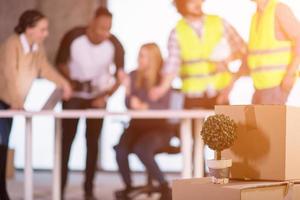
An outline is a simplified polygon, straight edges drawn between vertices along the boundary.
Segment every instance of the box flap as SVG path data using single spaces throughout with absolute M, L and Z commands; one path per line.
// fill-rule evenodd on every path
M 261 188 L 266 187 L 278 186 L 282 186 L 290 184 L 300 184 L 300 180 L 294 180 L 294 181 L 276 182 L 264 182 L 258 181 L 231 181 L 230 184 L 224 185 L 225 188 L 238 189 L 240 190 L 247 189 Z

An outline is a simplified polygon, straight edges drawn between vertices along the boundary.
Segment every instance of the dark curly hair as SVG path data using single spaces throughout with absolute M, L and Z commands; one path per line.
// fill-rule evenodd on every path
M 14 33 L 21 34 L 25 32 L 27 28 L 35 27 L 38 21 L 39 21 L 46 18 L 44 14 L 37 10 L 28 10 L 24 12 L 23 12 L 19 19 L 18 25 L 17 25 L 14 30 L 16 32 Z

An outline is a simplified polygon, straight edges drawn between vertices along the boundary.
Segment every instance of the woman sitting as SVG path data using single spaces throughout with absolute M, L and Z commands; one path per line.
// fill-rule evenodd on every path
M 130 153 L 135 153 L 142 162 L 150 176 L 159 183 L 159 190 L 161 194 L 160 199 L 165 200 L 171 199 L 171 193 L 168 184 L 154 158 L 156 152 L 165 147 L 168 146 L 171 138 L 174 134 L 171 130 L 171 126 L 166 120 L 158 119 L 133 119 L 121 137 L 119 143 L 116 147 L 116 157 L 119 171 L 126 186 L 125 189 L 116 193 L 117 199 L 131 199 L 127 196 L 133 191 L 132 181 L 130 173 L 128 157 Z M 148 92 L 158 84 L 161 78 L 161 71 L 163 60 L 158 46 L 153 43 L 142 45 L 139 53 L 137 70 L 132 72 L 129 77 L 123 77 L 123 82 L 126 86 L 126 104 L 130 109 L 137 110 L 160 109 L 168 109 L 169 104 L 170 92 L 157 101 L 150 100 Z

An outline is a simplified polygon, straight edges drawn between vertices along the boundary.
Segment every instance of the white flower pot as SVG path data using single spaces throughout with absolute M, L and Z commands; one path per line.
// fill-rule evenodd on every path
M 232 160 L 230 159 L 222 160 L 207 160 L 207 165 L 209 169 L 210 176 L 212 177 L 212 182 L 216 184 L 225 184 L 229 182 L 230 167 L 232 166 Z

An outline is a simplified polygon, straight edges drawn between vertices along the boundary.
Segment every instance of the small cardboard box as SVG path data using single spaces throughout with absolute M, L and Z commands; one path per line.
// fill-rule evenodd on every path
M 14 164 L 14 153 L 15 153 L 14 149 L 9 149 L 8 152 L 7 162 L 6 171 L 6 178 L 9 179 L 13 178 L 14 176 L 15 171 Z
M 300 200 L 300 183 L 276 182 L 262 182 L 232 181 L 228 184 L 221 185 L 211 183 L 211 178 L 202 178 L 198 179 L 187 179 L 174 181 L 172 187 L 172 199 L 175 200 Z
M 300 147 L 300 108 L 276 105 L 251 105 L 247 106 L 216 106 L 215 108 L 216 114 L 224 114 L 228 116 L 236 122 L 238 126 L 238 136 L 233 146 L 229 149 L 222 152 L 222 156 L 225 158 L 232 159 L 233 163 L 231 170 L 231 178 L 235 179 L 268 180 L 274 180 L 278 181 L 300 179 L 300 161 L 299 157 Z

